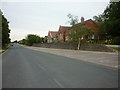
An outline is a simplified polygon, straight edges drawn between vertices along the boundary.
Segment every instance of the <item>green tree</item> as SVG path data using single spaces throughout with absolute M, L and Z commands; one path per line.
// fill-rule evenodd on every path
M 45 41 L 44 42 L 44 37 L 41 37 L 41 42 L 44 43 Z
M 79 24 L 74 25 L 71 30 L 69 34 L 70 38 L 70 40 L 72 40 L 74 42 L 78 43 L 78 51 L 80 48 L 82 37 L 84 37 L 86 34 L 89 38 L 90 37 L 94 34 L 95 34 L 95 30 L 94 32 L 91 27 L 84 27 L 83 24 L 79 23 Z
M 26 38 L 27 42 L 27 45 L 31 46 L 32 45 L 34 44 L 32 43 L 41 43 L 41 38 L 37 35 L 32 34 L 28 34 Z
M 16 40 L 14 41 L 13 42 L 13 43 L 17 43 L 19 41 Z
M 106 39 L 111 40 L 112 40 L 113 44 L 120 44 L 120 39 L 119 41 L 120 37 L 120 2 L 110 2 L 110 3 L 104 11 L 103 14 L 99 15 L 101 16 L 96 16 L 93 18 L 97 21 L 101 22 L 100 25 L 99 35 L 104 36 Z
M 102 24 L 104 20 L 103 15 L 99 15 L 97 16 L 93 16 L 93 21 L 94 21 L 99 25 L 101 25 Z
M 80 48 L 82 37 L 84 37 L 84 35 L 88 35 L 86 36 L 91 37 L 92 36 L 94 32 L 91 27 L 84 27 L 84 24 L 83 26 L 84 23 L 78 23 L 78 16 L 74 16 L 70 14 L 66 15 L 69 17 L 70 21 L 69 22 L 71 26 L 72 24 L 72 29 L 70 30 L 69 37 L 70 41 L 78 43 L 78 51 Z
M 110 3 L 108 7 L 106 9 L 103 14 L 104 18 L 104 24 L 105 26 L 104 27 L 106 31 L 106 33 L 108 36 L 112 36 L 110 37 L 114 40 L 113 41 L 118 39 L 115 38 L 120 38 L 120 2 L 113 2 L 111 3 Z M 115 44 L 120 44 L 120 40 L 119 39 L 118 43 Z
M 27 44 L 27 40 L 25 39 L 23 39 L 17 42 L 20 44 L 26 45 Z
M 9 25 L 9 23 L 2 13 L 0 9 L 0 33 L 1 31 L 2 30 L 2 48 L 6 48 L 7 46 L 10 42 L 10 37 L 9 39 L 10 34 L 9 36 L 10 31 L 8 23 Z M 1 22 L 2 22 L 2 23 L 1 24 Z M 2 26 L 1 27 L 1 25 L 2 25 Z M 2 28 L 2 29 L 1 29 L 1 28 Z
M 93 16 L 93 21 L 95 21 L 99 27 L 96 33 L 98 36 L 106 37 L 106 31 L 104 27 L 106 26 L 102 23 L 104 23 L 104 17 L 101 13 L 101 15 L 95 16 Z
M 67 16 L 70 20 L 67 22 L 71 23 L 69 24 L 73 26 L 78 23 L 78 16 L 73 16 L 72 14 L 68 14 Z

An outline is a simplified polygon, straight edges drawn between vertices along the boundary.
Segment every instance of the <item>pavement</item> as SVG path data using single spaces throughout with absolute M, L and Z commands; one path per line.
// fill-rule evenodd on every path
M 112 69 L 104 67 L 106 66 L 90 63 L 82 60 L 82 57 L 81 60 L 79 60 L 74 58 L 64 57 L 66 56 L 56 55 L 51 53 L 45 52 L 38 50 L 33 50 L 27 47 L 15 44 L 14 46 L 10 47 L 10 49 L 2 55 L 2 71 L 3 69 L 2 78 L 2 87 L 5 88 L 117 88 L 118 86 L 118 70 L 116 69 Z M 67 54 L 67 53 L 62 51 L 61 53 Z M 83 51 L 83 55 L 85 54 Z M 94 53 L 95 54 L 94 57 L 97 55 Z M 110 54 L 111 56 L 114 54 Z M 53 52 L 52 49 L 51 52 Z
M 118 69 L 118 52 L 103 52 L 89 51 L 75 50 L 60 49 L 47 48 L 33 47 L 29 47 L 25 46 L 25 48 L 26 48 L 39 51 L 45 52 L 57 55 L 64 56 L 70 58 L 76 59 L 78 60 L 82 60 L 84 61 L 93 63 L 106 66 L 111 68 L 115 68 Z
M 120 45 L 106 45 L 104 46 L 113 47 L 120 47 Z

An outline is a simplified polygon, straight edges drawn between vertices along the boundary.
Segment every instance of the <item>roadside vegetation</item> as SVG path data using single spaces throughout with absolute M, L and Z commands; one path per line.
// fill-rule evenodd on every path
M 74 16 L 70 14 L 67 15 L 70 20 L 69 22 L 71 26 L 72 24 L 72 29 L 70 35 L 70 42 L 77 42 L 78 44 L 78 50 L 79 48 L 79 47 L 82 36 L 87 35 L 90 37 L 91 36 L 94 34 L 94 35 L 98 35 L 105 38 L 104 39 L 101 43 L 99 40 L 93 40 L 91 39 L 87 40 L 89 39 L 84 39 L 82 43 L 91 43 L 106 44 L 113 44 L 120 45 L 120 26 L 119 28 L 120 24 L 119 26 L 120 18 L 120 2 L 111 2 L 104 11 L 103 13 L 97 16 L 93 16 L 93 20 L 98 24 L 99 28 L 100 29 L 96 31 L 98 32 L 93 31 L 92 28 L 82 27 L 81 28 L 82 23 L 81 25 L 79 24 L 78 23 L 78 17 L 76 16 Z
M 84 27 L 83 24 L 85 23 L 78 23 L 79 19 L 78 21 L 78 16 L 75 16 L 71 14 L 68 14 L 67 16 L 69 19 L 69 21 L 68 21 L 71 26 L 72 24 L 72 28 L 69 33 L 69 41 L 66 43 L 77 43 L 78 45 L 78 49 L 80 49 L 80 45 L 83 43 L 90 44 L 90 43 L 101 44 L 107 44 L 120 45 L 120 24 L 119 26 L 120 18 L 120 2 L 110 2 L 106 9 L 105 9 L 103 13 L 97 16 L 93 16 L 93 22 L 94 20 L 97 24 L 99 28 L 96 31 L 89 27 Z M 18 43 L 26 45 L 31 46 L 35 43 L 45 43 L 47 42 L 47 38 L 45 42 L 45 38 L 43 38 L 37 35 L 32 34 L 28 34 L 26 38 L 19 41 L 18 42 Z M 96 39 L 92 39 L 92 35 L 94 35 L 99 36 L 104 38 L 102 40 Z M 86 35 L 91 38 L 87 39 L 84 38 L 83 40 L 83 36 L 84 36 Z M 60 43 L 60 42 L 56 40 L 57 41 L 53 41 L 53 43 Z M 118 48 L 114 48 L 118 50 L 120 49 Z
M 98 29 L 100 29 L 98 34 L 105 37 L 105 42 L 103 43 L 108 44 L 113 44 L 120 45 L 120 23 L 119 25 L 120 19 L 120 2 L 111 2 L 104 11 L 101 15 L 95 16 L 93 17 L 94 21 L 96 21 L 98 24 L 100 28 Z
M 5 19 L 5 17 L 1 11 L 0 9 L 0 47 L 2 47 L 2 49 L 7 49 L 9 47 L 10 43 L 10 38 L 9 37 L 10 35 L 9 22 L 7 19 L 6 17 Z
M 120 47 L 109 47 L 116 50 L 120 52 Z
M 20 44 L 31 46 L 35 43 L 43 43 L 44 42 L 44 38 L 41 37 L 37 35 L 32 34 L 28 34 L 26 38 L 19 41 L 17 42 Z

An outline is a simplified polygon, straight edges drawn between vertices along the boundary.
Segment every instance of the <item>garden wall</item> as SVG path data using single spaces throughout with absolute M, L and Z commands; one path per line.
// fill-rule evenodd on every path
M 75 43 L 40 43 L 38 44 L 34 44 L 32 45 L 36 47 L 49 48 L 53 48 L 64 49 L 68 49 L 77 50 L 77 44 Z M 80 48 L 80 50 L 92 51 L 96 51 L 107 52 L 114 52 L 114 50 L 110 48 L 106 47 L 108 46 L 97 44 L 82 44 Z

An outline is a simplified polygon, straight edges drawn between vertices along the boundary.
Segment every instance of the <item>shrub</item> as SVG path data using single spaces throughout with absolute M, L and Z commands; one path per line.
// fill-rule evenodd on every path
M 114 39 L 113 37 L 112 44 L 120 45 L 120 37 L 115 37 Z

